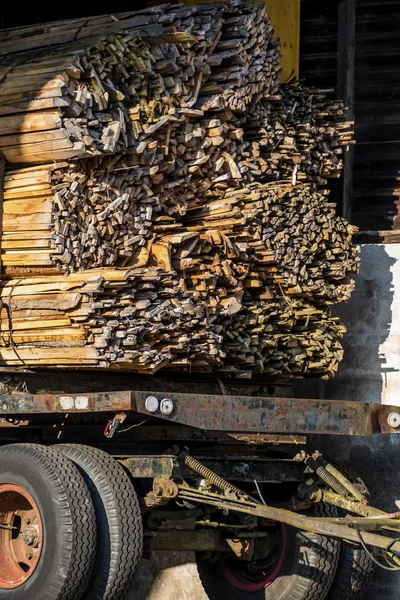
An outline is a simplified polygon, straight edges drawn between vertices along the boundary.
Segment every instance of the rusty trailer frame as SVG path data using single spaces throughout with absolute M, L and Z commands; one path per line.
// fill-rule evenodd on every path
M 207 431 L 242 432 L 246 434 L 273 434 L 302 435 L 313 434 L 365 436 L 383 434 L 400 433 L 400 408 L 391 406 L 338 400 L 325 400 L 265 397 L 213 395 L 142 391 L 115 391 L 115 392 L 68 394 L 35 394 L 15 392 L 11 394 L 0 395 L 0 420 L 5 426 L 10 418 L 30 420 L 34 417 L 42 415 L 103 413 L 116 414 L 123 412 L 130 418 L 137 416 L 153 417 L 171 425 L 182 425 Z
M 137 424 L 143 425 L 141 439 L 146 440 L 146 431 L 162 427 L 173 430 L 186 429 L 223 439 L 226 434 L 232 441 L 244 445 L 283 443 L 303 444 L 309 434 L 364 436 L 400 433 L 400 408 L 392 406 L 345 401 L 248 396 L 233 396 L 128 390 L 73 394 L 61 393 L 36 394 L 16 392 L 0 395 L 0 427 L 6 435 L 9 427 L 23 429 L 48 427 L 49 421 L 63 421 L 73 416 L 74 427 L 83 428 L 93 418 L 97 425 L 109 421 L 104 433 L 110 439 L 122 423 L 130 429 Z M 318 452 L 310 458 L 304 450 L 291 459 L 273 459 L 263 454 L 258 459 L 256 453 L 246 454 L 236 463 L 214 454 L 200 461 L 174 446 L 174 454 L 149 452 L 135 455 L 131 444 L 126 455 L 110 451 L 136 480 L 153 479 L 153 489 L 142 498 L 145 512 L 178 498 L 194 505 L 201 504 L 217 510 L 226 510 L 272 521 L 357 544 L 363 531 L 363 543 L 383 551 L 389 547 L 400 553 L 400 541 L 386 535 L 386 531 L 399 535 L 400 529 L 400 513 L 388 514 L 365 504 L 366 498 L 358 499 L 359 493 L 338 470 L 332 477 L 332 464 L 324 463 Z M 322 490 L 314 485 L 306 485 L 303 496 L 294 496 L 292 507 L 266 506 L 234 486 L 233 481 L 252 481 L 256 476 L 267 482 L 297 482 L 303 480 L 305 467 L 315 463 L 313 470 L 330 489 Z M 148 532 L 157 548 L 171 548 L 182 543 L 191 549 L 196 543 L 202 548 L 226 549 L 226 541 L 218 534 L 195 532 L 195 540 L 165 532 Z M 351 519 L 312 518 L 299 514 L 302 509 L 322 501 L 344 508 L 357 516 Z M 192 480 L 209 482 L 219 489 L 217 493 L 202 485 L 198 488 L 190 484 Z M 264 460 L 269 473 L 258 469 L 257 460 Z M 223 471 L 228 480 L 217 473 Z

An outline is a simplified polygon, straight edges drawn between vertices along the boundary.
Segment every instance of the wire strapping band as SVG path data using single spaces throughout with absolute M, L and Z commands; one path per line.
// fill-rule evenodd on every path
M 388 566 L 384 565 L 376 559 L 367 547 L 361 535 L 359 528 L 356 527 L 357 534 L 359 538 L 361 544 L 364 550 L 372 561 L 379 567 L 384 570 L 391 571 L 400 571 L 400 566 Z M 385 550 L 385 558 L 386 562 L 390 565 L 389 559 L 388 558 L 388 554 L 393 545 L 400 540 L 400 538 L 391 541 Z
M 7 313 L 9 332 L 9 336 L 10 346 L 16 355 L 18 359 L 24 366 L 28 368 L 28 366 L 24 360 L 20 355 L 17 349 L 17 346 L 13 338 L 13 333 L 12 312 L 11 307 L 12 299 L 12 295 L 16 287 L 16 286 L 23 280 L 19 279 L 11 286 L 10 291 L 8 298 L 8 304 L 3 301 L 3 305 L 6 309 Z

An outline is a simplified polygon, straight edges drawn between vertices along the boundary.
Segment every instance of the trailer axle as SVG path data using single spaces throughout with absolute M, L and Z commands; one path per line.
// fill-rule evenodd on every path
M 397 541 L 390 537 L 369 532 L 372 530 L 385 528 L 395 532 L 400 532 L 400 513 L 388 514 L 374 508 L 372 516 L 356 518 L 318 518 L 305 516 L 289 510 L 260 503 L 250 496 L 212 472 L 199 462 L 183 452 L 180 456 L 182 462 L 201 475 L 206 477 L 208 482 L 224 491 L 225 495 L 191 487 L 184 483 L 178 486 L 179 492 L 178 497 L 192 503 L 203 503 L 213 506 L 218 509 L 248 514 L 256 518 L 277 522 L 306 531 L 342 540 L 356 544 L 360 544 L 360 532 L 363 532 L 363 540 L 366 545 L 384 550 L 391 548 L 392 552 L 400 552 L 400 537 Z M 329 502 L 330 495 L 326 495 L 325 500 Z M 359 503 L 365 510 L 365 503 Z

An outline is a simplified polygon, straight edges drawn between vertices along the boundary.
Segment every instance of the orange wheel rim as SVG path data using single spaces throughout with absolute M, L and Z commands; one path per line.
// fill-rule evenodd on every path
M 20 486 L 12 484 L 0 484 L 0 589 L 13 589 L 21 586 L 32 576 L 36 569 L 41 555 L 43 543 L 43 529 L 41 516 L 37 505 L 30 493 Z

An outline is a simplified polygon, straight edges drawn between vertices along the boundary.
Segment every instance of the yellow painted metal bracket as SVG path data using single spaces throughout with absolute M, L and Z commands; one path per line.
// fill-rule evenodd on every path
M 301 0 L 252 0 L 255 2 L 265 2 L 267 5 L 267 10 L 275 29 L 275 34 L 281 39 L 282 67 L 281 77 L 282 81 L 286 81 L 289 77 L 294 76 L 299 77 L 300 43 L 300 4 Z M 183 4 L 201 4 L 209 2 L 211 0 L 178 0 Z
M 289 77 L 293 76 L 299 77 L 300 47 L 300 4 L 301 0 L 267 0 L 267 11 L 275 30 L 275 35 L 280 38 L 281 42 L 282 65 L 281 80 L 286 81 Z M 264 2 L 265 0 L 252 0 L 256 2 Z

